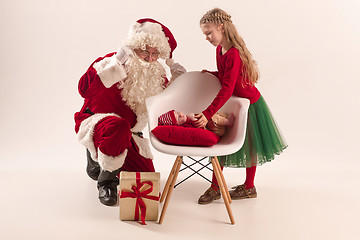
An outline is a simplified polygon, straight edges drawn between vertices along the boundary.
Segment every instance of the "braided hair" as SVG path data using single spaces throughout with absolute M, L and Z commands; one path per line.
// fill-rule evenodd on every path
M 252 57 L 251 53 L 247 48 L 245 43 L 242 37 L 238 33 L 233 23 L 232 24 L 231 16 L 221 9 L 219 8 L 214 8 L 206 13 L 200 20 L 200 25 L 203 24 L 213 23 L 214 24 L 219 25 L 223 24 L 224 28 L 224 33 L 227 40 L 239 51 L 240 57 L 242 61 L 242 67 L 241 71 L 245 78 L 245 83 L 247 84 L 254 85 L 258 80 L 259 76 L 259 72 L 256 61 Z

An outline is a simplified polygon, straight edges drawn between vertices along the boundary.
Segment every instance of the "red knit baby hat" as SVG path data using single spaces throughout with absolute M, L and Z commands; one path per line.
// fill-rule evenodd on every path
M 172 110 L 170 111 L 169 111 L 161 115 L 160 116 L 158 119 L 158 125 L 177 125 L 177 122 L 175 116 L 175 112 L 176 111 Z

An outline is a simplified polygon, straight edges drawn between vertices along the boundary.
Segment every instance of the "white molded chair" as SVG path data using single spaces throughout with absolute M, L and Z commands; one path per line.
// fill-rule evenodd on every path
M 164 188 L 160 201 L 161 203 L 165 200 L 159 221 L 160 225 L 163 221 L 166 210 L 183 160 L 183 156 L 194 156 L 209 157 L 211 161 L 215 175 L 218 181 L 222 196 L 228 212 L 231 223 L 235 223 L 230 206 L 231 200 L 218 160 L 216 156 L 229 155 L 239 150 L 242 146 L 244 142 L 246 130 L 247 116 L 249 105 L 249 99 L 232 96 L 219 111 L 227 113 L 234 113 L 235 117 L 234 124 L 221 139 L 217 144 L 209 147 L 171 145 L 162 142 L 150 132 L 158 125 L 158 117 L 162 114 L 173 109 L 179 111 L 186 113 L 199 113 L 208 107 L 217 94 L 221 87 L 219 80 L 213 74 L 197 72 L 188 72 L 181 75 L 167 88 L 162 93 L 146 99 L 146 103 L 149 121 L 149 131 L 150 141 L 153 147 L 160 152 L 177 156 Z

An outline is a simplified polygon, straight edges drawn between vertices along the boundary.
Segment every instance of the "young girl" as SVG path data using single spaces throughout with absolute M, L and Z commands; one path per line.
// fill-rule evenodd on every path
M 206 38 L 212 45 L 216 46 L 216 58 L 218 71 L 213 72 L 202 70 L 213 74 L 220 80 L 222 87 L 213 101 L 203 112 L 195 116 L 198 120 L 194 123 L 196 127 L 204 127 L 211 118 L 226 102 L 233 95 L 249 99 L 250 105 L 248 112 L 248 117 L 245 141 L 241 149 L 237 152 L 233 154 L 219 157 L 221 166 L 236 167 L 246 167 L 246 179 L 244 184 L 233 187 L 234 190 L 230 191 L 230 195 L 232 199 L 256 198 L 257 194 L 254 184 L 255 173 L 257 165 L 261 165 L 274 159 L 274 154 L 280 154 L 287 146 L 270 112 L 266 103 L 257 88 L 254 86 L 259 77 L 257 65 L 246 46 L 244 41 L 239 35 L 231 20 L 231 16 L 219 8 L 215 8 L 207 12 L 200 20 L 200 27 Z M 217 181 L 213 173 L 213 184 L 198 200 L 198 204 L 207 204 L 220 197 L 220 192 L 217 186 Z

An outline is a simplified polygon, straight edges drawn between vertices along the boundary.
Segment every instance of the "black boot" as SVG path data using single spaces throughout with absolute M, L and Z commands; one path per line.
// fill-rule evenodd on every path
M 102 204 L 109 206 L 113 206 L 117 204 L 117 187 L 119 184 L 119 179 L 117 178 L 118 172 L 119 174 L 120 169 L 119 169 L 112 172 L 102 170 L 99 175 L 98 179 L 98 183 L 97 185 L 99 192 L 99 199 Z
M 92 159 L 91 156 L 90 152 L 87 150 L 86 149 L 87 153 L 87 164 L 86 171 L 89 177 L 93 179 L 94 180 L 98 180 L 98 177 L 100 173 L 100 168 L 99 164 Z

